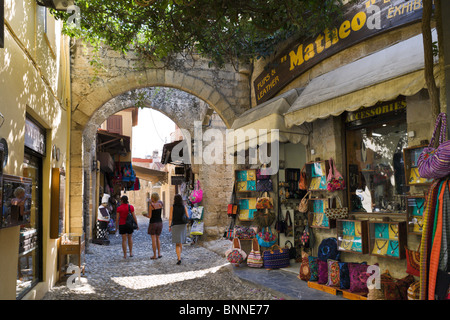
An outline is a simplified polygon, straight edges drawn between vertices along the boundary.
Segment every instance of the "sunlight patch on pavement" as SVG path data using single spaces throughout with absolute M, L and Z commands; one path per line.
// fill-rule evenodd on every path
M 200 278 L 204 276 L 209 273 L 214 273 L 227 264 L 211 268 L 199 270 L 167 274 L 160 274 L 141 276 L 114 277 L 111 279 L 116 283 L 129 289 L 133 289 L 137 290 L 142 289 L 165 285 L 178 282 Z

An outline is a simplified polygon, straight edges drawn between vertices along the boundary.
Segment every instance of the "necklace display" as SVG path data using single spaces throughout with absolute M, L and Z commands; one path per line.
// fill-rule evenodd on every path
M 417 201 L 416 199 L 417 212 L 417 215 L 421 215 L 421 210 L 424 206 L 425 201 L 421 202 L 420 206 Z
M 387 227 L 387 225 L 385 224 L 381 224 L 382 226 L 381 228 L 380 224 L 378 224 L 378 228 L 379 234 L 378 232 L 379 238 L 383 238 L 383 234 Z M 379 229 L 382 228 L 381 230 Z
M 391 251 L 392 256 L 394 254 L 396 249 L 398 249 L 399 245 L 400 244 L 396 241 L 391 241 L 389 242 L 389 246 L 392 250 Z M 396 242 L 396 246 L 395 248 L 391 245 L 395 242 Z
M 396 225 L 391 224 L 390 227 L 389 225 L 391 231 L 394 233 L 394 237 L 397 238 L 398 238 L 398 226 Z
M 378 249 L 377 253 L 380 254 L 381 254 L 381 250 L 387 245 L 388 241 L 389 240 L 385 240 L 383 245 L 381 247 L 377 244 L 381 241 L 377 241 L 375 242 L 376 246 Z

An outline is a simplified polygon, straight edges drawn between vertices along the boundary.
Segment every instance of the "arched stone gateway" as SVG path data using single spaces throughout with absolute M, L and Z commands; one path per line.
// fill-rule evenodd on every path
M 229 128 L 237 117 L 249 108 L 250 98 L 248 72 L 236 72 L 231 65 L 219 70 L 210 68 L 207 60 L 196 57 L 187 58 L 180 56 L 164 66 L 146 67 L 134 52 L 123 54 L 104 47 L 97 52 L 78 40 L 72 50 L 71 79 L 72 77 L 71 151 L 69 212 L 70 216 L 70 232 L 79 233 L 90 230 L 93 209 L 91 200 L 92 163 L 96 152 L 95 138 L 98 127 L 112 114 L 140 103 L 163 113 L 174 121 L 179 127 L 192 131 L 194 127 L 194 121 L 202 121 L 214 111 L 223 121 L 223 129 Z M 226 165 L 219 170 L 204 167 L 199 169 L 200 176 L 209 176 L 211 169 L 215 180 L 214 184 L 203 186 L 207 189 L 211 188 L 214 193 L 223 195 L 224 209 L 232 188 L 232 166 Z M 172 103 L 168 93 L 174 94 L 181 103 Z M 218 173 L 228 181 L 224 183 L 217 183 Z M 217 212 L 221 205 L 216 202 L 210 207 Z M 219 219 L 215 214 L 212 219 Z

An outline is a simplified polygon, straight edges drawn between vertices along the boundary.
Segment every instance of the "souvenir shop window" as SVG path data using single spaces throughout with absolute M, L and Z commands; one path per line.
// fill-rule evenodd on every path
M 373 120 L 369 119 L 354 126 L 347 124 L 346 132 L 347 174 L 350 210 L 354 212 L 383 213 L 406 213 L 407 201 L 406 196 L 409 190 L 405 177 L 403 148 L 407 147 L 407 135 L 406 112 L 401 112 L 387 117 L 378 117 Z

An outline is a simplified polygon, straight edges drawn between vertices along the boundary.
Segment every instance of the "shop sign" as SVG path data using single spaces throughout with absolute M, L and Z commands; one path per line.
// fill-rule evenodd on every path
M 46 151 L 45 144 L 45 130 L 39 126 L 29 119 L 26 119 L 25 124 L 25 146 L 38 153 L 44 156 Z
M 379 104 L 369 108 L 362 108 L 354 112 L 348 112 L 347 114 L 346 121 L 347 123 L 368 118 L 397 111 L 406 108 L 406 100 L 398 100 L 396 101 L 392 101 Z
M 421 20 L 422 14 L 422 0 L 363 0 L 352 6 L 344 15 L 343 22 L 330 30 L 326 29 L 312 38 L 294 44 L 279 54 L 254 81 L 254 88 L 256 96 L 257 104 L 267 101 L 291 81 L 321 61 L 339 52 L 371 37 L 410 23 Z

